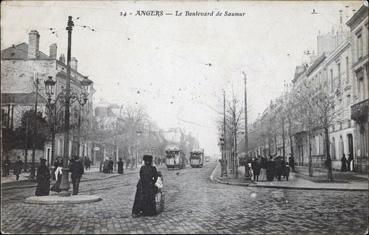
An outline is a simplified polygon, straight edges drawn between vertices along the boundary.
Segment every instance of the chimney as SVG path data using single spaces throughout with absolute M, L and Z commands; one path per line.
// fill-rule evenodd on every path
M 49 48 L 49 57 L 52 59 L 56 59 L 57 57 L 57 45 L 58 44 L 54 43 L 50 45 Z
M 64 54 L 61 54 L 59 58 L 59 61 L 65 64 L 65 58 Z
M 28 54 L 28 59 L 37 59 L 39 54 L 39 42 L 40 36 L 38 32 L 39 31 L 33 30 L 29 33 L 29 37 Z
M 72 57 L 70 63 L 70 67 L 75 70 L 77 71 L 78 60 L 74 57 Z

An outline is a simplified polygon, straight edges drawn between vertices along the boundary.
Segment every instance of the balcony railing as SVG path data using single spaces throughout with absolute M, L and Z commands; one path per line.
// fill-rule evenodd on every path
M 362 123 L 367 122 L 368 118 L 369 106 L 369 99 L 365 99 L 367 100 L 364 100 L 351 106 L 351 119 L 355 120 L 357 122 Z

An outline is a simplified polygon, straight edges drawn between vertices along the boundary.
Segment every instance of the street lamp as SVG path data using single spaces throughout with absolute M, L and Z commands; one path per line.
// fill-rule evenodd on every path
M 136 169 L 138 165 L 137 166 L 138 162 L 138 138 L 136 140 Z M 138 130 L 136 130 L 137 137 L 138 137 L 142 134 L 142 131 Z
M 82 91 L 80 95 L 75 93 L 71 93 L 63 89 L 59 94 L 57 94 L 55 99 L 52 103 L 52 98 L 55 94 L 54 89 L 55 91 L 56 80 L 55 82 L 50 75 L 45 82 L 45 90 L 48 97 L 48 102 L 51 113 L 52 113 L 51 108 L 53 105 L 55 108 L 58 99 L 62 99 L 61 103 L 65 105 L 66 109 L 69 111 L 69 104 L 78 101 L 78 102 L 82 108 L 87 102 L 91 84 L 93 82 L 87 78 L 89 77 L 84 77 L 80 83 Z M 62 178 L 63 188 L 66 196 L 70 195 L 68 191 L 69 187 L 68 174 L 69 169 L 68 168 L 68 163 L 67 165 L 69 148 L 64 148 L 63 168 L 62 173 Z M 65 128 L 65 139 L 67 146 L 69 143 L 69 121 L 68 122 L 68 128 Z M 55 138 L 54 136 L 52 142 L 52 162 L 53 160 L 54 148 L 54 144 Z M 79 135 L 80 135 L 80 128 L 81 112 L 79 118 Z M 53 132 L 53 136 L 55 135 L 54 124 L 52 128 Z M 69 120 L 69 113 L 68 111 L 66 118 Z M 80 136 L 78 137 L 78 150 L 79 148 L 79 142 Z M 54 116 L 56 116 L 56 110 L 55 110 Z

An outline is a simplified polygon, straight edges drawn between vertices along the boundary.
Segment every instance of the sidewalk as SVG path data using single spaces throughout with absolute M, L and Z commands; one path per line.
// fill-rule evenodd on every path
M 235 179 L 230 177 L 224 178 L 220 177 L 220 165 L 219 162 L 210 177 L 210 179 L 219 183 L 233 185 L 255 187 L 275 188 L 288 189 L 316 190 L 331 190 L 354 191 L 368 191 L 368 179 L 364 176 L 358 177 L 353 173 L 349 173 L 349 177 L 344 181 L 343 180 L 335 182 L 330 183 L 322 181 L 319 183 L 313 181 L 310 176 L 305 176 L 303 169 L 299 170 L 303 173 L 290 173 L 289 182 L 284 179 L 280 181 L 261 181 L 257 182 L 251 181 L 246 181 L 244 178 L 244 167 L 239 167 L 239 179 Z M 323 177 L 324 172 L 321 172 L 319 177 L 316 178 L 319 179 Z M 326 172 L 325 174 L 325 180 L 326 178 Z
M 30 173 L 31 172 L 24 172 L 20 174 L 19 181 L 16 181 L 16 176 L 11 173 L 11 175 L 7 177 L 1 177 L 1 186 L 2 190 L 13 189 L 21 188 L 36 187 L 36 182 L 29 179 Z M 81 182 L 92 181 L 102 180 L 114 177 L 121 176 L 121 174 L 116 173 L 116 170 L 114 173 L 110 174 L 99 172 L 99 166 L 91 166 L 90 170 L 85 170 L 85 173 L 82 177 Z M 134 174 L 138 174 L 139 170 L 139 166 L 138 168 L 129 169 L 124 169 L 124 175 Z M 51 180 L 51 185 L 55 184 L 55 180 Z

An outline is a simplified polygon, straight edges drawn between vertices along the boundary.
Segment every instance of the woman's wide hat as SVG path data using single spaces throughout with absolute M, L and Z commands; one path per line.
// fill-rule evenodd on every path
M 143 158 L 144 161 L 147 161 L 152 162 L 153 158 L 151 155 L 144 155 Z

